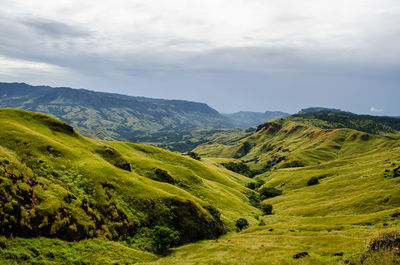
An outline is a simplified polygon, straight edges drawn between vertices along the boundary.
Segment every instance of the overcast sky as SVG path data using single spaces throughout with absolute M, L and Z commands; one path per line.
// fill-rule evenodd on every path
M 66 86 L 149 97 L 183 99 L 204 102 L 222 112 L 279 110 L 293 113 L 304 107 L 315 106 L 335 107 L 359 113 L 400 116 L 400 0 L 394 0 L 249 0 L 115 0 L 111 1 L 45 0 L 0 0 L 0 81 L 21 82 L 38 85 Z

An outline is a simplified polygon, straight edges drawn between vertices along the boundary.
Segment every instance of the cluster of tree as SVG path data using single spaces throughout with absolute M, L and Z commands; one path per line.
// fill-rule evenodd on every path
M 196 160 L 201 160 L 201 157 L 196 153 L 192 151 L 188 152 L 187 151 L 187 155 Z
M 249 168 L 246 164 L 242 162 L 238 163 L 233 162 L 229 162 L 227 163 L 222 163 L 223 166 L 229 170 L 247 177 L 252 178 L 269 170 L 270 170 L 270 166 L 267 166 L 260 170 L 253 170 Z

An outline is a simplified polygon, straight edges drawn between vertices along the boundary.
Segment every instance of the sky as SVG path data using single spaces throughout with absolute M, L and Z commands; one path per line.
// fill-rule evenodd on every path
M 278 110 L 293 113 L 303 108 L 314 106 L 333 107 L 357 113 L 400 116 L 400 2 L 396 0 L 304 0 L 300 1 L 292 0 L 117 0 L 110 1 L 46 0 L 0 0 L 0 82 L 23 82 L 34 85 L 64 86 L 147 97 L 189 100 L 203 102 L 223 113 L 229 113 L 243 110 L 250 111 Z

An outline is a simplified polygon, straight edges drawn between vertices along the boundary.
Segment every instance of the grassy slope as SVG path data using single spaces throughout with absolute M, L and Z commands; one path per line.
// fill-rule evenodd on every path
M 370 236 L 375 232 L 388 227 L 400 227 L 399 217 L 391 217 L 395 213 L 400 213 L 400 178 L 384 178 L 385 170 L 390 170 L 400 165 L 400 141 L 348 129 L 322 129 L 310 126 L 296 117 L 296 121 L 289 119 L 275 121 L 258 132 L 235 145 L 227 146 L 216 145 L 199 147 L 195 151 L 204 156 L 236 157 L 244 142 L 248 142 L 252 148 L 241 158 L 254 168 L 261 168 L 278 156 L 284 156 L 288 158 L 274 166 L 275 168 L 257 177 L 266 181 L 265 186 L 283 190 L 283 195 L 267 200 L 274 208 L 274 215 L 261 217 L 266 226 L 252 227 L 238 234 L 228 234 L 216 241 L 208 241 L 187 245 L 176 249 L 172 255 L 154 263 L 159 264 L 320 264 L 335 264 L 358 259 L 357 255 L 362 252 Z M 306 250 L 311 257 L 298 260 L 292 259 L 293 255 Z M 320 184 L 313 186 L 307 186 L 307 181 L 314 176 L 320 178 Z M 306 165 L 302 167 L 287 167 L 292 160 Z M 345 256 L 334 256 L 342 251 Z
M 33 174 L 25 165 L 29 159 L 46 160 L 45 164 L 55 167 L 62 164 L 65 168 L 58 169 L 68 173 L 57 182 L 54 178 L 44 193 L 51 200 L 44 200 L 37 208 L 46 210 L 56 203 L 60 193 L 69 192 L 91 194 L 76 187 L 75 179 L 81 175 L 95 183 L 102 182 L 113 183 L 115 191 L 112 195 L 124 194 L 115 198 L 119 209 L 135 211 L 130 218 L 138 217 L 140 222 L 146 220 L 139 217 L 147 211 L 129 202 L 153 201 L 161 207 L 164 198 L 185 198 L 193 201 L 206 212 L 202 205 L 212 204 L 222 211 L 224 220 L 232 220 L 246 215 L 252 226 L 240 233 L 230 233 L 217 240 L 207 240 L 178 247 L 169 256 L 159 259 L 149 254 L 128 249 L 116 242 L 92 240 L 69 244 L 62 241 L 56 251 L 64 254 L 48 260 L 60 260 L 64 257 L 70 258 L 77 251 L 82 251 L 82 258 L 89 262 L 111 262 L 166 264 L 335 264 L 354 259 L 363 249 L 371 234 L 386 227 L 400 226 L 399 219 L 391 216 L 400 211 L 400 178 L 384 178 L 384 171 L 400 166 L 400 141 L 347 129 L 321 129 L 289 119 L 274 121 L 278 126 L 268 126 L 233 146 L 205 146 L 196 150 L 204 156 L 208 153 L 226 158 L 204 158 L 200 162 L 152 147 L 127 143 L 96 141 L 47 129 L 49 125 L 29 113 L 2 109 L 0 119 L 5 129 L 1 131 L 3 147 L 0 148 L 1 156 L 25 174 Z M 247 200 L 238 190 L 244 192 L 243 184 L 249 180 L 237 174 L 227 172 L 220 164 L 237 155 L 239 150 L 242 159 L 253 168 L 261 168 L 280 157 L 288 158 L 273 166 L 272 170 L 256 177 L 266 181 L 265 186 L 271 186 L 283 190 L 283 195 L 266 201 L 274 205 L 274 215 L 258 218 L 264 220 L 265 226 L 256 226 L 255 219 L 260 212 L 246 204 Z M 3 258 L 21 252 L 35 259 L 43 258 L 57 239 L 47 239 L 42 243 L 40 239 L 16 239 L 8 242 L 7 248 L 0 251 Z M 176 181 L 175 186 L 150 180 L 153 168 L 165 169 Z M 123 165 L 124 161 L 130 163 L 134 173 L 117 168 L 111 164 Z M 306 250 L 310 257 L 294 261 L 292 255 Z M 309 177 L 320 177 L 320 185 L 306 186 Z M 105 145 L 121 154 L 108 157 L 104 151 Z M 103 254 L 94 256 L 86 256 L 87 248 Z M 303 164 L 303 167 L 288 167 L 293 160 Z M 243 142 L 249 142 L 251 149 L 243 153 Z M 98 195 L 90 199 L 101 202 L 103 197 Z M 20 139 L 21 143 L 11 143 L 10 139 Z M 107 247 L 113 248 L 114 252 L 103 251 Z M 26 155 L 27 149 L 26 145 L 34 153 Z M 33 244 L 36 251 L 29 248 L 27 244 Z M 50 143 L 55 150 L 45 148 Z M 343 251 L 344 257 L 334 255 Z M 128 259 L 127 253 L 137 258 Z M 52 177 L 43 175 L 43 181 Z M 37 250 L 42 254 L 35 258 Z M 23 262 L 24 256 L 16 259 Z
M 222 213 L 221 218 L 228 228 L 236 218 L 244 215 L 255 214 L 259 211 L 248 205 L 247 198 L 242 194 L 247 189 L 242 185 L 249 180 L 237 174 L 232 173 L 210 160 L 199 161 L 154 147 L 129 143 L 97 141 L 80 136 L 67 125 L 45 115 L 10 109 L 0 109 L 0 184 L 1 200 L 0 205 L 7 214 L 2 214 L 2 229 L 4 233 L 20 236 L 34 236 L 41 235 L 71 240 L 84 238 L 101 237 L 122 240 L 127 236 L 133 236 L 142 226 L 151 228 L 157 225 L 165 225 L 181 232 L 182 242 L 213 236 L 220 229 L 217 218 L 210 210 L 210 204 Z M 165 170 L 174 180 L 174 185 L 152 180 L 155 168 Z M 130 164 L 131 171 L 125 170 L 127 164 Z

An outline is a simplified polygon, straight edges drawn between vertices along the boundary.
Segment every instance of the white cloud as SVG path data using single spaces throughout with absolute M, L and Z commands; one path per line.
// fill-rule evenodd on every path
M 382 108 L 371 107 L 370 110 L 370 112 L 375 113 L 381 113 L 385 110 Z
M 260 98 L 267 98 L 271 90 L 280 90 L 286 88 L 291 91 L 313 88 L 327 89 L 367 87 L 371 89 L 398 87 L 400 66 L 400 2 L 396 0 L 302 0 L 167 0 L 115 0 L 111 1 L 49 0 L 0 0 L 0 75 L 0 79 L 46 84 L 57 84 L 117 91 L 119 87 L 127 88 L 135 86 L 134 95 L 143 87 L 141 95 L 181 97 L 185 92 L 186 99 L 191 99 L 193 94 L 198 93 L 203 101 L 206 93 L 200 93 L 206 86 L 213 90 L 229 90 L 235 84 L 237 89 L 266 91 Z M 374 104 L 383 104 L 386 112 L 394 112 L 386 102 L 373 101 L 364 103 L 363 110 Z M 230 81 L 245 75 L 239 84 Z M 194 88 L 193 76 L 202 89 Z M 160 94 L 163 90 L 169 90 L 164 94 Z M 242 103 L 250 105 L 251 101 Z M 257 83 L 253 80 L 264 80 Z
M 53 74 L 60 73 L 66 70 L 56 65 L 52 65 L 47 63 L 38 62 L 8 58 L 0 55 L 0 75 L 17 75 L 29 72 L 44 73 Z
M 75 0 L 49 1 L 38 0 L 26 1 L 18 0 L 10 2 L 3 0 L 2 11 L 12 17 L 23 17 L 28 16 L 57 21 L 67 25 L 81 25 L 97 33 L 91 38 L 98 45 L 90 47 L 96 51 L 110 50 L 123 52 L 138 50 L 154 50 L 167 52 L 173 50 L 210 50 L 223 47 L 258 47 L 262 46 L 303 48 L 312 51 L 319 49 L 351 50 L 353 52 L 361 52 L 365 49 L 370 49 L 368 40 L 372 29 L 382 34 L 387 29 L 393 30 L 397 21 L 387 21 L 388 11 L 394 17 L 399 15 L 399 5 L 397 0 L 356 0 L 350 1 L 308 0 L 304 1 L 286 0 L 279 1 L 265 0 L 248 1 L 244 0 L 174 0 L 170 1 L 154 0 L 140 0 L 88 1 L 83 2 Z M 187 40 L 173 45 L 167 45 L 176 40 Z

